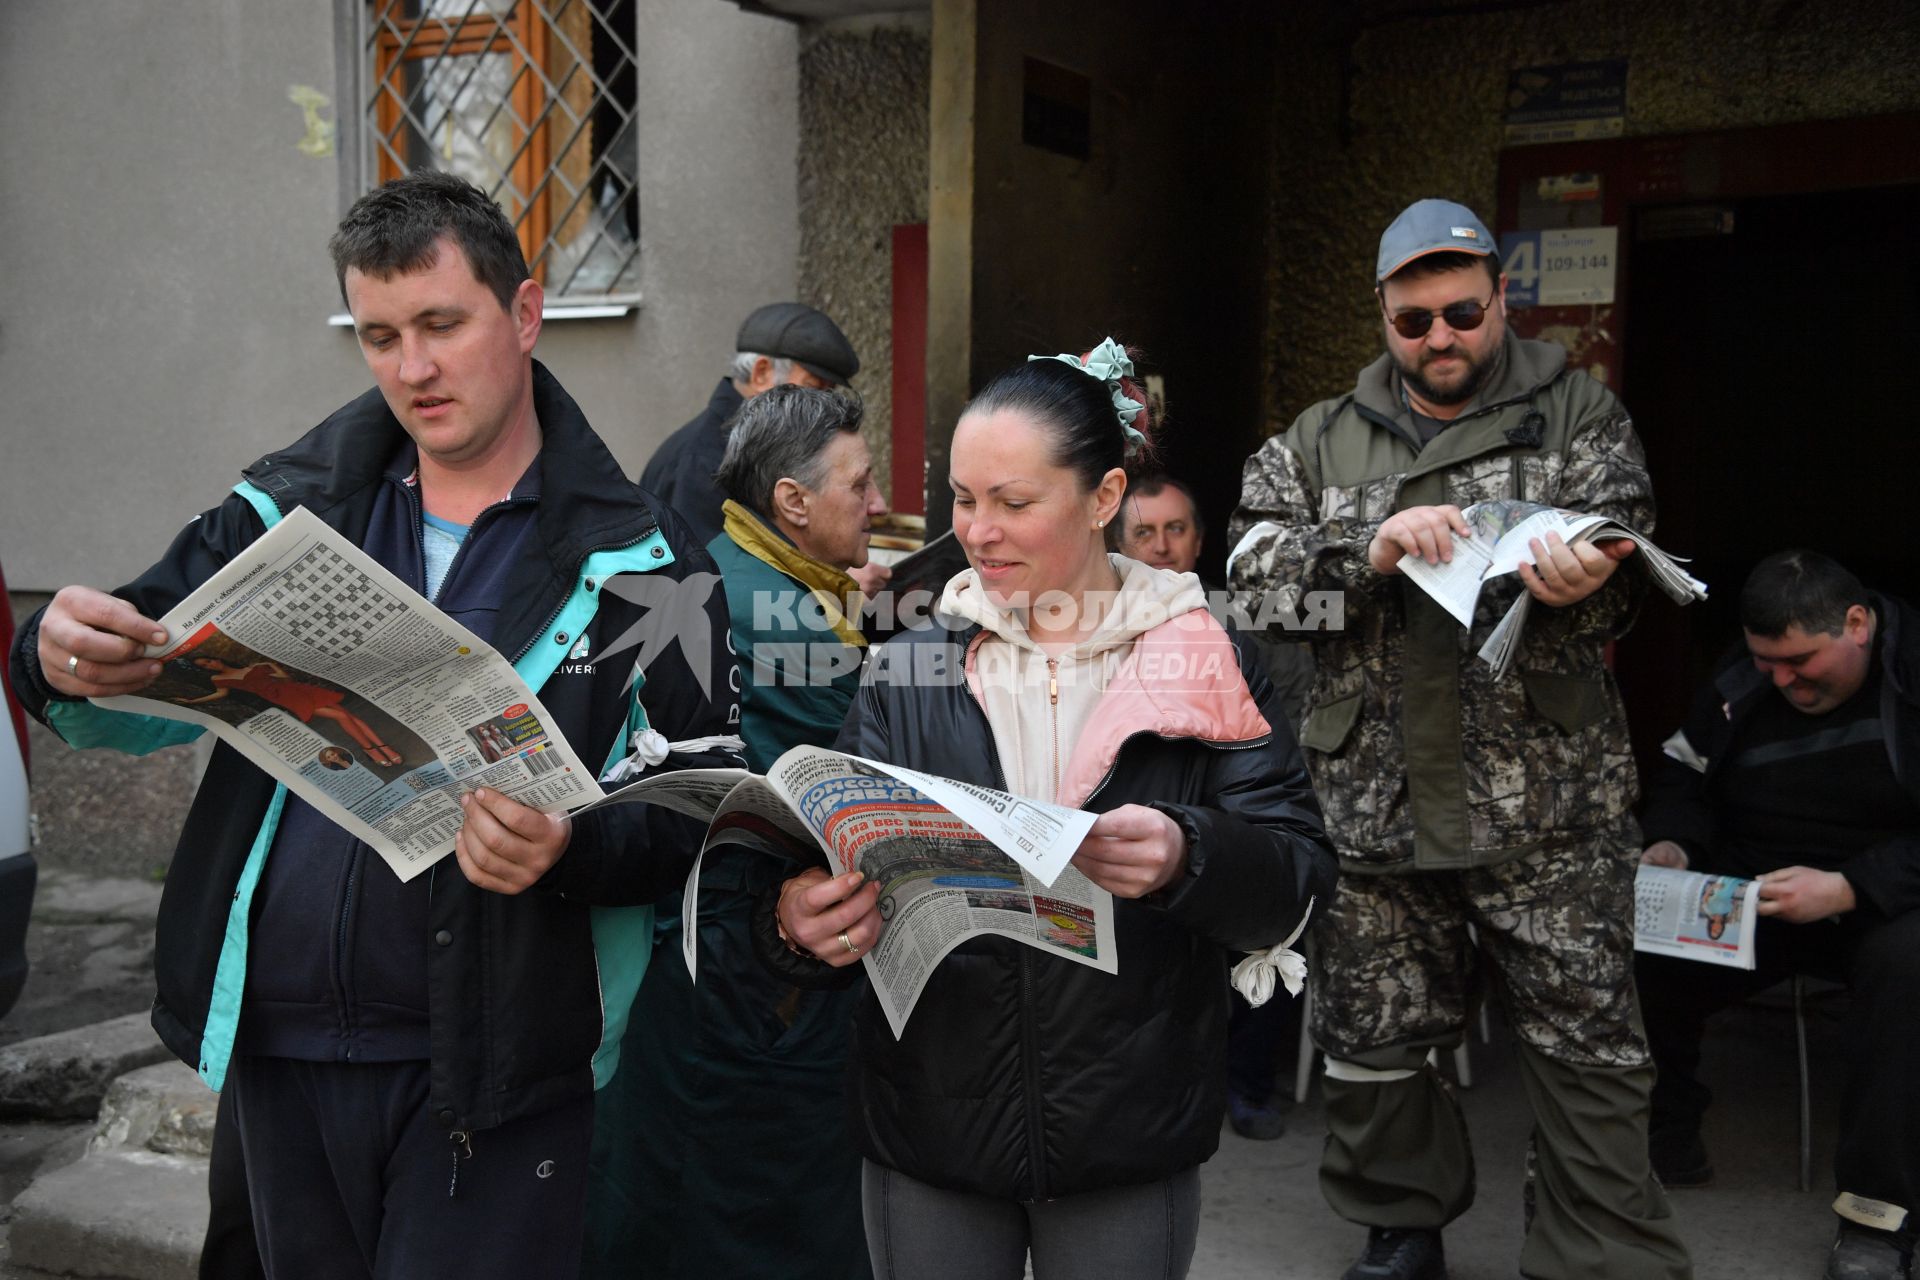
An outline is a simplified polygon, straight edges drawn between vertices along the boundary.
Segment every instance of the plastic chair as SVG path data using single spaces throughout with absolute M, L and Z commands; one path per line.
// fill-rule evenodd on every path
M 1791 980 L 1792 1005 L 1795 1025 L 1798 1073 L 1799 1132 L 1799 1172 L 1798 1189 L 1803 1192 L 1811 1190 L 1811 1126 L 1810 1079 L 1805 1008 L 1805 978 L 1797 973 Z

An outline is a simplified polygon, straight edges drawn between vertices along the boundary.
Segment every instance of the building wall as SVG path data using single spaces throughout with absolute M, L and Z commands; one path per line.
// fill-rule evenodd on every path
M 930 18 L 920 14 L 882 20 L 843 21 L 809 28 L 800 49 L 798 189 L 800 240 L 797 275 L 800 299 L 832 316 L 850 339 L 863 364 L 855 383 L 866 404 L 865 430 L 879 477 L 890 474 L 892 414 L 892 226 L 928 220 L 928 123 L 930 63 Z
M 344 204 L 339 161 L 295 149 L 306 128 L 289 86 L 313 85 L 337 104 L 321 113 L 351 129 L 353 91 L 339 83 L 335 7 L 306 0 L 208 0 L 194 5 L 18 0 L 0 7 L 0 220 L 9 230 L 0 251 L 0 552 L 16 589 L 124 581 L 145 566 L 186 519 L 217 500 L 254 456 L 288 441 L 369 384 L 350 333 L 324 323 L 341 306 L 323 246 Z M 718 0 L 640 0 L 638 19 L 642 307 L 628 319 L 549 323 L 538 353 L 568 385 L 629 470 L 636 473 L 658 440 L 701 408 L 725 366 L 740 318 L 757 303 L 793 293 L 798 249 L 796 28 Z
M 1603 58 L 1628 58 L 1627 133 L 1642 136 L 1920 109 L 1920 26 L 1906 0 L 1581 0 L 1450 16 L 1430 16 L 1439 5 L 1421 4 L 1417 16 L 1396 16 L 1408 6 L 1389 0 L 1314 0 L 1289 7 L 1277 45 L 1267 342 L 1268 409 L 1280 428 L 1314 401 L 1350 388 L 1356 371 L 1381 349 L 1370 277 L 1379 233 L 1404 204 L 1430 194 L 1462 200 L 1492 222 L 1508 72 L 1515 68 Z
M 308 0 L 219 0 L 163 5 L 130 0 L 7 0 L 0 12 L 0 220 L 0 436 L 0 549 L 10 586 L 25 594 L 76 581 L 112 586 L 141 571 L 189 517 L 218 501 L 251 459 L 290 440 L 369 384 L 350 332 L 325 323 L 341 306 L 324 245 L 354 189 L 342 189 L 341 160 L 297 151 L 306 126 L 288 88 L 303 83 L 350 104 L 353 55 L 336 40 L 335 6 Z M 729 357 L 739 321 L 755 304 L 794 293 L 797 248 L 797 29 L 720 0 L 640 0 L 638 19 L 642 308 L 628 319 L 550 322 L 538 348 L 633 474 L 662 437 L 703 407 Z M 164 869 L 197 775 L 196 748 L 176 747 L 139 759 L 69 749 L 35 727 L 33 765 L 41 866 L 97 874 L 146 875 Z M 19 594 L 19 618 L 43 598 Z
M 1085 350 L 1109 334 L 1146 350 L 1145 372 L 1165 377 L 1168 411 L 1164 461 L 1199 487 L 1204 506 L 1225 509 L 1243 459 L 1260 437 L 1266 207 L 1258 170 L 1267 151 L 1267 119 L 1246 105 L 1268 102 L 1274 6 L 1256 1 L 1191 5 L 1155 0 L 1097 4 L 1068 0 L 1038 9 L 1008 0 L 936 0 L 931 333 L 965 328 L 965 376 L 942 339 L 930 357 L 930 402 L 946 406 L 1029 354 Z M 1087 78 L 1089 155 L 1083 159 L 1023 142 L 1024 79 L 1029 58 Z M 928 424 L 930 462 L 941 468 L 953 418 L 937 415 Z

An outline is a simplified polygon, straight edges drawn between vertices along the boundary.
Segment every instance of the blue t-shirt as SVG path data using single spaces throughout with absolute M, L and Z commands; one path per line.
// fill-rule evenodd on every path
M 470 526 L 457 524 L 423 512 L 423 544 L 425 580 L 429 599 L 437 599 L 442 583 L 460 547 L 469 533 Z

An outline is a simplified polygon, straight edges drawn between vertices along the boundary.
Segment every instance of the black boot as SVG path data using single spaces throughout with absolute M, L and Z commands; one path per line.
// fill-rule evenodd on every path
M 1370 1228 L 1367 1246 L 1361 1257 L 1344 1273 L 1343 1280 L 1447 1280 L 1441 1234 L 1439 1230 L 1416 1228 L 1376 1228 Z
M 1843 1220 L 1839 1223 L 1837 1235 L 1824 1272 L 1825 1280 L 1910 1280 L 1913 1246 L 1911 1239 L 1889 1232 L 1862 1227 Z
M 1673 1124 L 1653 1129 L 1649 1135 L 1649 1155 L 1652 1169 L 1662 1186 L 1668 1189 L 1697 1188 L 1710 1185 L 1714 1178 L 1714 1168 L 1706 1151 L 1697 1125 Z

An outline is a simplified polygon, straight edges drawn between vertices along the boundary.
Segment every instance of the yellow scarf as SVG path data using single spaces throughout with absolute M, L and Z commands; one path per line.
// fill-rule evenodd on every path
M 723 504 L 724 532 L 745 552 L 805 586 L 819 603 L 837 638 L 851 647 L 864 647 L 868 642 L 856 623 L 843 612 L 843 603 L 850 603 L 857 612 L 865 600 L 853 578 L 843 571 L 805 554 L 745 507 L 728 498 Z

